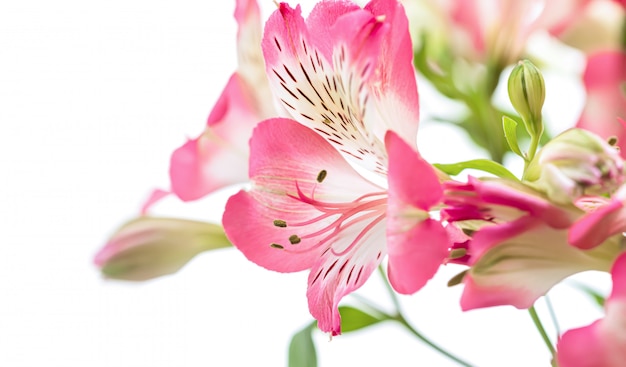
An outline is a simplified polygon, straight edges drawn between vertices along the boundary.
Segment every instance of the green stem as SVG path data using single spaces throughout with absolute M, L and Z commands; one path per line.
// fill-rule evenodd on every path
M 531 162 L 534 158 L 540 141 L 541 135 L 542 134 L 538 134 L 531 136 L 531 139 L 529 148 L 526 155 L 525 160 L 523 178 L 525 178 L 528 167 Z
M 472 367 L 474 366 L 456 356 L 439 346 L 422 334 L 408 322 L 402 313 L 398 297 L 388 281 L 385 272 L 381 266 L 378 267 L 379 272 L 383 279 L 386 287 L 393 303 L 396 309 L 396 315 L 385 315 L 390 319 L 398 322 L 416 337 L 424 343 L 448 358 L 465 367 Z
M 561 336 L 561 332 L 557 317 L 556 318 L 556 313 L 554 309 L 551 301 L 548 295 L 547 294 L 544 298 L 551 318 L 556 331 L 557 336 Z
M 555 349 L 545 330 L 537 313 L 534 306 L 531 306 L 528 310 L 531 317 L 535 326 L 540 334 L 544 342 L 550 351 L 554 358 L 555 353 Z

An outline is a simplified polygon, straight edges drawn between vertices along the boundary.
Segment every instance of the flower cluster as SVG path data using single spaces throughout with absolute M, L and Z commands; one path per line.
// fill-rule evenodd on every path
M 251 261 L 275 272 L 309 271 L 307 294 L 309 309 L 319 328 L 332 336 L 341 334 L 342 320 L 339 305 L 343 297 L 359 289 L 383 263 L 390 286 L 399 294 L 415 294 L 447 263 L 461 264 L 467 268 L 450 282 L 464 285 L 460 304 L 463 310 L 508 305 L 528 310 L 555 285 L 571 275 L 591 269 L 612 274 L 613 290 L 606 300 L 606 317 L 582 328 L 567 331 L 558 338 L 553 364 L 563 367 L 592 366 L 622 366 L 626 360 L 626 182 L 624 167 L 626 140 L 626 44 L 624 2 L 596 0 L 525 1 L 501 0 L 436 1 L 432 0 L 372 0 L 363 7 L 348 1 L 321 0 L 305 19 L 300 9 L 281 2 L 263 25 L 255 0 L 237 0 L 239 64 L 208 118 L 204 133 L 173 151 L 170 164 L 171 189 L 153 194 L 141 217 L 124 225 L 96 255 L 96 263 L 108 278 L 142 280 L 174 272 L 199 253 L 231 243 Z M 529 40 L 540 34 L 579 49 L 588 61 L 581 77 L 588 95 L 577 125 L 551 138 L 546 137 L 542 111 L 547 89 L 542 75 L 530 61 L 516 61 L 527 56 Z M 417 82 L 418 74 L 445 96 L 467 106 L 466 112 L 457 122 L 491 158 L 438 166 L 425 160 L 418 151 L 419 101 Z M 145 212 L 161 197 L 172 194 L 184 201 L 196 200 L 237 182 L 246 186 L 227 201 L 221 225 L 150 217 Z M 513 110 L 506 111 L 491 102 L 502 73 L 509 73 L 508 92 Z M 506 154 L 525 162 L 519 177 L 500 164 Z M 463 178 L 456 174 L 470 167 L 490 174 Z M 590 42 L 588 34 L 600 34 L 601 45 Z M 611 12 L 614 23 L 597 16 Z

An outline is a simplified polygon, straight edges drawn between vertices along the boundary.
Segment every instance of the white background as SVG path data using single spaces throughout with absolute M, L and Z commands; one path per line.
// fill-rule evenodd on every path
M 140 205 L 152 187 L 168 187 L 167 173 L 169 154 L 189 136 L 197 135 L 235 65 L 235 40 L 234 1 L 73 1 L 1 1 L 0 5 L 0 366 L 100 367 L 217 366 L 285 366 L 289 336 L 310 321 L 305 299 L 306 273 L 285 275 L 269 272 L 249 263 L 234 249 L 221 250 L 198 257 L 177 275 L 139 284 L 102 280 L 91 258 L 119 224 L 137 214 Z M 448 289 L 443 284 L 460 269 L 445 269 L 418 295 L 401 299 L 413 323 L 428 336 L 480 366 L 548 366 L 548 354 L 526 313 L 506 307 L 462 314 L 457 303 L 461 288 Z M 327 336 L 316 333 L 320 366 L 454 366 L 395 325 L 379 325 L 366 332 L 348 334 L 327 342 Z M 423 153 L 435 162 L 461 160 L 481 155 L 450 128 L 425 124 L 420 136 Z M 564 286 L 554 291 L 554 302 L 565 326 L 582 325 L 601 315 L 587 299 Z M 157 208 L 160 213 L 218 221 L 224 196 L 188 206 L 169 199 Z M 361 293 L 386 307 L 390 305 L 381 282 L 373 276 Z M 267 15 L 273 6 L 271 0 L 261 0 Z

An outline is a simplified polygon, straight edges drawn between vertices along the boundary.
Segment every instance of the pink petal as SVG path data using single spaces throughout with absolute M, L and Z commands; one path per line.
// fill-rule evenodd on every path
M 446 231 L 438 221 L 427 219 L 415 224 L 407 230 L 399 231 L 397 224 L 392 222 L 392 216 L 388 220 L 387 238 L 388 248 L 388 275 L 391 284 L 396 291 L 403 294 L 411 294 L 416 292 L 424 286 L 434 275 L 448 254 L 449 241 Z
M 384 190 L 364 179 L 349 165 L 335 149 L 316 133 L 292 120 L 282 119 L 271 119 L 260 124 L 255 130 L 251 143 L 250 177 L 254 183 L 250 192 L 243 191 L 229 199 L 223 219 L 223 223 L 227 234 L 235 246 L 241 250 L 248 259 L 269 269 L 285 272 L 296 271 L 310 267 L 329 246 L 346 246 L 355 238 L 348 238 L 332 231 L 338 215 L 326 215 L 310 203 L 326 203 L 330 206 L 337 206 L 346 211 L 358 211 L 351 206 L 358 205 L 386 205 L 385 198 L 354 203 L 356 199 L 367 194 L 384 194 Z M 297 234 L 302 240 L 296 245 L 291 245 L 288 238 Z M 362 221 L 351 227 L 362 229 L 367 225 L 368 221 Z M 286 227 L 274 226 L 274 220 L 286 221 Z M 325 180 L 318 182 L 321 170 L 326 172 Z M 285 250 L 270 247 L 271 244 L 280 244 Z M 330 230 L 315 236 L 311 234 L 323 229 Z M 312 223 L 298 225 L 308 221 Z
M 247 86 L 246 91 L 250 96 L 248 100 L 250 107 L 258 116 L 258 121 L 271 117 L 277 117 L 277 112 L 265 70 L 261 45 L 262 28 L 260 10 L 256 0 L 237 0 L 235 14 L 235 18 L 238 24 L 237 43 L 238 62 L 237 73 Z
M 414 73 L 411 81 L 389 80 L 404 74 L 411 67 L 410 47 L 397 56 L 406 61 L 406 67 L 381 66 L 389 64 L 387 57 L 392 55 L 381 54 L 381 50 L 393 52 L 382 43 L 390 41 L 389 36 L 392 26 L 386 18 L 393 18 L 395 13 L 380 17 L 366 10 L 356 9 L 341 2 L 326 2 L 316 7 L 307 23 L 301 18 L 299 6 L 295 10 L 284 4 L 268 19 L 263 40 L 263 48 L 268 75 L 274 92 L 295 120 L 316 130 L 340 151 L 349 160 L 367 169 L 384 175 L 387 164 L 387 159 L 382 140 L 388 128 L 398 129 L 401 133 L 410 132 L 409 139 L 414 140 L 417 124 L 417 113 L 410 117 L 399 108 L 407 101 L 411 101 L 408 108 L 417 112 L 417 90 L 413 90 L 413 98 L 394 95 L 414 84 Z M 330 19 L 323 19 L 323 10 L 331 14 Z M 400 42 L 404 46 L 404 37 L 389 44 Z
M 237 0 L 235 14 L 238 25 L 237 45 L 238 53 L 238 71 L 232 75 L 207 120 L 207 126 L 202 135 L 187 142 L 173 153 L 170 162 L 170 178 L 173 193 L 185 201 L 198 199 L 209 193 L 228 185 L 247 181 L 248 141 L 256 124 L 263 119 L 277 115 L 265 71 L 260 44 L 261 40 L 261 24 L 259 8 L 256 0 Z
M 546 222 L 549 226 L 556 228 L 566 228 L 572 223 L 571 215 L 568 211 L 539 196 L 538 194 L 522 185 L 520 185 L 510 182 L 509 186 L 497 181 L 485 181 L 480 184 L 476 185 L 476 191 L 483 200 L 489 203 L 512 207 L 527 212 L 533 216 L 541 219 Z
M 385 254 L 384 244 L 385 240 L 384 222 L 380 222 L 368 234 L 367 238 L 360 245 L 355 247 L 349 252 L 342 256 L 335 256 L 332 251 L 326 252 L 312 267 L 308 280 L 309 285 L 307 294 L 310 312 L 318 321 L 318 327 L 324 332 L 329 332 L 333 336 L 341 333 L 341 322 L 338 310 L 338 304 L 343 297 L 362 286 L 381 261 Z M 352 238 L 358 234 L 354 230 L 344 235 L 348 238 Z
M 587 326 L 567 331 L 561 338 L 557 345 L 557 357 L 560 367 L 622 367 L 626 358 L 626 252 L 617 258 L 612 268 L 613 290 L 606 303 L 606 317 L 602 320 L 598 320 Z
M 146 215 L 151 207 L 158 202 L 164 198 L 171 194 L 171 192 L 160 189 L 156 189 L 151 192 L 151 193 L 148 198 L 143 205 L 141 209 L 141 215 Z
M 459 28 L 463 28 L 467 31 L 475 49 L 480 53 L 483 53 L 485 49 L 485 36 L 484 31 L 486 26 L 483 23 L 481 15 L 482 13 L 479 8 L 477 0 L 467 0 L 463 1 L 454 1 L 450 10 L 450 15 L 452 19 Z
M 513 222 L 484 227 L 476 232 L 470 245 L 472 267 L 464 280 L 465 286 L 461 300 L 463 310 L 501 305 L 510 305 L 520 308 L 528 308 L 540 297 L 556 284 L 570 275 L 587 270 L 607 270 L 610 259 L 581 251 L 569 245 L 567 241 L 567 231 L 555 229 L 545 225 L 542 220 L 531 217 L 523 217 Z
M 626 210 L 620 200 L 613 200 L 612 202 L 586 215 L 572 225 L 569 235 L 569 241 L 572 245 L 582 249 L 590 249 L 599 245 L 611 236 L 626 230 Z
M 535 22 L 535 27 L 546 29 L 552 34 L 557 36 L 565 31 L 575 22 L 581 18 L 591 0 L 544 0 L 542 13 Z
M 434 274 L 447 256 L 449 244 L 447 234 L 439 222 L 429 219 L 428 210 L 440 201 L 443 191 L 433 168 L 407 143 L 395 133 L 391 131 L 386 134 L 386 145 L 390 159 L 389 166 L 389 194 L 387 235 L 389 258 L 389 279 L 395 290 L 401 293 L 410 294 L 420 289 Z
M 419 117 L 419 101 L 415 70 L 413 63 L 413 50 L 406 13 L 401 3 L 394 0 L 375 0 L 366 5 L 366 9 L 371 11 L 376 16 L 385 16 L 385 23 L 390 24 L 390 29 L 385 35 L 382 45 L 381 53 L 378 59 L 376 86 L 377 91 L 374 95 L 373 101 L 380 116 L 380 124 L 404 137 L 411 146 L 415 148 Z
M 394 205 L 393 201 L 396 200 L 423 210 L 429 210 L 433 205 L 437 204 L 441 201 L 443 193 L 443 189 L 435 172 L 432 166 L 421 157 L 409 144 L 393 131 L 389 131 L 386 135 L 385 142 L 390 159 L 388 171 L 389 188 L 390 196 L 390 205 Z
M 623 366 L 623 360 L 618 364 L 611 365 L 606 359 L 605 350 L 601 340 L 598 335 L 600 319 L 588 326 L 567 331 L 560 339 L 557 345 L 557 355 L 559 367 L 619 367 Z
M 519 217 L 525 213 L 540 219 L 553 228 L 566 228 L 570 226 L 575 217 L 579 216 L 581 212 L 565 207 L 560 207 L 547 200 L 539 193 L 525 185 L 504 179 L 477 179 L 470 176 L 467 184 L 450 181 L 444 183 L 446 193 L 444 201 L 450 208 L 443 209 L 441 214 L 448 220 L 487 219 L 510 220 L 515 211 L 510 209 L 520 210 L 515 217 Z M 486 214 L 490 218 L 484 218 Z
M 613 265 L 611 270 L 613 286 L 612 292 L 608 299 L 612 302 L 615 301 L 626 301 L 626 253 L 622 253 L 615 261 Z
M 626 129 L 619 119 L 626 119 L 626 97 L 621 89 L 626 80 L 626 52 L 620 51 L 606 51 L 589 56 L 583 79 L 587 90 L 587 100 L 582 114 L 577 124 L 578 127 L 591 131 L 606 139 L 612 136 L 617 137 L 622 157 L 626 158 Z
M 251 105 L 249 96 L 245 90 L 249 89 L 237 74 L 233 74 L 208 119 L 206 131 L 199 137 L 188 141 L 182 146 L 173 152 L 170 163 L 170 176 L 172 192 L 185 201 L 195 200 L 209 193 L 228 185 L 247 181 L 247 167 L 248 151 L 247 142 L 255 126 L 260 118 Z

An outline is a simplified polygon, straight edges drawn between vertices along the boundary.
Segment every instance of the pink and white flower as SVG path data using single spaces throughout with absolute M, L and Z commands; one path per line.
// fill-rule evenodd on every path
M 321 330 L 336 335 L 341 331 L 338 304 L 342 297 L 360 287 L 387 254 L 390 283 L 400 293 L 413 293 L 422 287 L 433 275 L 448 253 L 448 237 L 440 223 L 430 218 L 428 212 L 441 198 L 442 190 L 435 170 L 420 157 L 414 148 L 418 119 L 417 93 L 407 21 L 402 6 L 393 0 L 374 0 L 363 9 L 349 2 L 329 1 L 318 3 L 305 22 L 299 10 L 282 3 L 266 24 L 263 46 L 267 70 L 273 90 L 293 119 L 271 119 L 258 125 L 250 142 L 251 153 L 249 174 L 252 185 L 250 190 L 240 192 L 228 200 L 223 221 L 229 239 L 250 260 L 271 270 L 289 272 L 310 269 L 307 294 L 310 310 Z M 362 176 L 357 170 L 366 170 L 369 178 Z
M 500 179 L 480 180 L 471 178 L 467 184 L 445 183 L 444 203 L 450 206 L 442 210 L 442 217 L 455 225 L 474 231 L 468 247 L 469 258 L 466 262 L 470 267 L 463 279 L 465 286 L 461 300 L 461 306 L 464 310 L 501 305 L 512 305 L 518 308 L 528 308 L 558 282 L 573 274 L 588 270 L 608 271 L 612 262 L 620 251 L 620 240 L 615 237 L 607 239 L 602 245 L 592 250 L 584 251 L 568 244 L 568 229 L 575 220 L 582 215 L 582 211 L 573 206 L 563 206 L 552 203 L 540 193 L 522 184 Z
M 260 46 L 262 31 L 259 7 L 256 0 L 237 0 L 235 16 L 239 26 L 237 37 L 238 69 L 230 78 L 209 116 L 205 130 L 199 137 L 189 140 L 172 153 L 170 164 L 171 191 L 184 201 L 196 200 L 216 190 L 232 184 L 247 182 L 248 141 L 256 124 L 266 118 L 279 116 L 275 105 L 264 70 L 263 58 Z
M 559 367 L 622 367 L 626 359 L 626 253 L 622 253 L 613 264 L 611 272 L 613 283 L 613 289 L 605 305 L 606 314 L 604 318 L 596 321 L 587 326 L 567 331 L 560 339 L 557 345 L 557 358 Z

